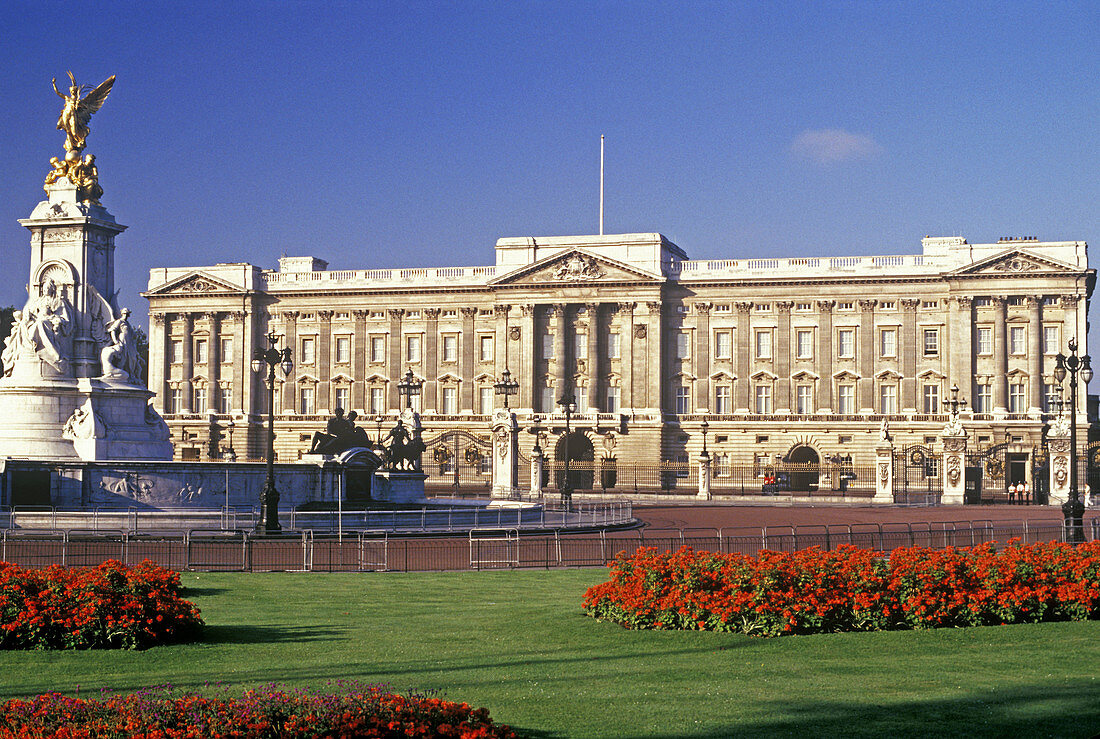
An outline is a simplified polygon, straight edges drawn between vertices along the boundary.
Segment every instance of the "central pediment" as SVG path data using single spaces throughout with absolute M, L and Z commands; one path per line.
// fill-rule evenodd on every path
M 1071 266 L 1049 258 L 1021 249 L 1013 249 L 956 270 L 953 274 L 959 276 L 1012 276 L 1033 273 L 1049 273 L 1054 272 L 1063 273 L 1075 271 Z
M 553 284 L 573 286 L 591 284 L 633 282 L 663 282 L 663 277 L 621 262 L 592 254 L 581 248 L 559 253 L 491 280 L 490 285 L 542 285 Z
M 160 286 L 153 290 L 143 293 L 147 296 L 180 295 L 195 295 L 213 293 L 223 293 L 227 292 L 238 293 L 243 292 L 242 288 L 198 271 L 189 274 Z

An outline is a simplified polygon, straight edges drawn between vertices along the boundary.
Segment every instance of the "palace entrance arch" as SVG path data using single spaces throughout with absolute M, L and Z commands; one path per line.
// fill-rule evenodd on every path
M 560 491 L 565 475 L 564 466 L 559 463 L 565 461 L 566 447 L 568 447 L 568 456 L 571 490 L 589 490 L 593 488 L 594 482 L 593 466 L 594 450 L 592 443 L 582 431 L 574 431 L 567 436 L 563 435 L 558 441 L 555 447 L 555 475 L 555 483 Z
M 790 486 L 792 491 L 814 491 L 818 490 L 820 467 L 820 458 L 816 450 L 805 444 L 801 444 L 794 447 L 788 452 L 787 460 L 790 465 Z

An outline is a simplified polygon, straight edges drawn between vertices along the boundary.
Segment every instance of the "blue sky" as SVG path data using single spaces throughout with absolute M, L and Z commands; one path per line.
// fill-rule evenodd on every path
M 27 262 L 27 233 L 16 223 L 40 200 L 49 158 L 62 152 L 63 135 L 54 129 L 59 103 L 48 83 L 72 68 L 80 83 L 97 84 L 112 73 L 119 77 L 108 103 L 93 119 L 88 151 L 97 155 L 105 206 L 130 228 L 117 242 L 119 300 L 144 318 L 147 307 L 141 297 L 150 267 L 248 261 L 271 268 L 282 253 L 319 255 L 337 269 L 395 266 L 489 264 L 497 237 L 594 233 L 598 230 L 599 135 L 606 135 L 606 232 L 663 232 L 696 258 L 786 255 L 913 253 L 924 235 L 963 235 L 975 243 L 1012 235 L 1100 242 L 1099 66 L 1096 47 L 1100 3 L 522 2 L 42 3 L 17 0 L 0 9 L 0 62 L 5 104 L 0 110 L 0 248 L 10 269 L 0 288 L 0 304 L 24 302 Z

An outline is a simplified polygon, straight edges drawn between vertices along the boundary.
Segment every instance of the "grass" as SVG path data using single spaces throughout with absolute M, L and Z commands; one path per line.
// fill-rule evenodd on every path
M 142 652 L 0 652 L 0 698 L 54 691 L 92 693 L 105 686 L 124 691 L 161 683 L 193 688 L 217 681 L 249 687 L 273 681 L 318 686 L 337 677 L 387 683 L 399 691 L 440 689 L 450 698 L 489 708 L 495 721 L 509 723 L 539 737 L 916 736 L 1089 736 L 1100 730 L 1100 622 L 755 639 L 734 635 L 690 632 L 632 632 L 582 616 L 579 607 L 584 588 L 606 578 L 603 570 L 403 574 L 183 574 L 184 582 L 210 627 L 203 643 L 161 647 Z

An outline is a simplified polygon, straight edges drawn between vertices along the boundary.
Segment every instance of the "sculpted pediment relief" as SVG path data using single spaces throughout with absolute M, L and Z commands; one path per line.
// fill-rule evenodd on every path
M 201 273 L 193 273 L 160 287 L 148 294 L 153 295 L 197 295 L 209 293 L 243 292 L 241 288 L 223 281 Z
M 491 284 L 526 285 L 544 285 L 550 283 L 582 286 L 587 284 L 605 282 L 614 282 L 661 281 L 661 277 L 620 262 L 591 254 L 581 250 L 571 250 L 520 268 L 513 272 L 493 280 Z
M 1023 250 L 1014 250 L 996 256 L 982 262 L 968 266 L 959 270 L 954 274 L 970 276 L 978 275 L 985 276 L 1010 276 L 1029 273 L 1070 272 L 1074 270 L 1070 267 L 1054 260 L 1033 254 Z

